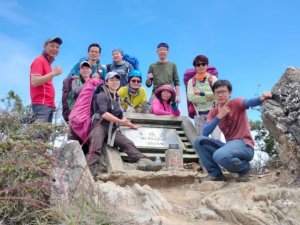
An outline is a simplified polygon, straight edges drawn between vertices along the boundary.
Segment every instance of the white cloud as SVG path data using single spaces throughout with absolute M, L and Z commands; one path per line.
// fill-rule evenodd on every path
M 0 13 L 0 17 L 17 24 L 27 24 L 30 22 L 28 18 L 24 15 L 26 14 L 24 8 L 14 0 L 9 0 L 11 1 L 1 1 Z

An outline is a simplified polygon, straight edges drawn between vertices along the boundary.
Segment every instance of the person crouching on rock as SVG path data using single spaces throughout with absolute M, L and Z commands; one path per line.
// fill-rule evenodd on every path
M 113 71 L 106 74 L 104 90 L 105 90 L 96 95 L 95 104 L 97 107 L 97 115 L 95 115 L 93 120 L 92 129 L 89 135 L 90 145 L 89 152 L 87 155 L 87 163 L 93 175 L 97 175 L 96 167 L 100 161 L 100 157 L 102 153 L 102 148 L 104 144 L 104 140 L 107 140 L 107 144 L 111 146 L 119 147 L 122 151 L 126 153 L 130 159 L 138 163 L 138 169 L 156 171 L 162 168 L 161 163 L 156 163 L 150 160 L 135 147 L 134 143 L 121 133 L 118 129 L 119 125 L 125 126 L 134 129 L 138 129 L 138 126 L 131 123 L 131 121 L 123 117 L 123 113 L 121 108 L 119 96 L 117 91 L 120 86 L 120 75 Z
M 167 85 L 163 85 L 155 90 L 155 97 L 152 103 L 152 110 L 153 114 L 158 115 L 172 115 L 179 116 L 180 114 L 180 110 L 178 109 L 178 105 L 175 99 L 176 98 L 176 94 L 174 89 L 171 85 L 165 84 Z
M 208 172 L 208 176 L 203 180 L 218 181 L 224 181 L 226 180 L 222 172 L 221 166 L 225 168 L 229 172 L 238 174 L 237 182 L 248 182 L 251 168 L 249 163 L 252 159 L 254 155 L 254 141 L 251 135 L 250 126 L 246 111 L 250 107 L 254 107 L 260 105 L 264 100 L 272 97 L 271 92 L 264 92 L 262 96 L 260 97 L 249 99 L 237 98 L 230 100 L 232 92 L 232 86 L 230 82 L 226 80 L 218 80 L 213 84 L 212 88 L 217 105 L 215 108 L 211 109 L 207 117 L 207 121 L 204 126 L 203 131 L 203 136 L 198 136 L 194 141 L 194 146 L 199 155 L 203 165 Z M 218 125 L 225 137 L 226 143 L 208 137 L 216 127 Z

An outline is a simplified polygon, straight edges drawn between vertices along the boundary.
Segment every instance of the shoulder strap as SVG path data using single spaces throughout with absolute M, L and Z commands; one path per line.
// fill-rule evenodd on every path
M 210 86 L 212 89 L 212 76 L 209 72 L 208 81 Z
M 82 82 L 80 78 L 77 78 L 77 82 L 78 86 L 82 86 Z
M 129 62 L 125 60 L 124 61 L 126 66 L 125 69 L 125 73 L 128 74 L 130 69 L 129 66 Z
M 192 80 L 192 86 L 195 87 L 196 85 L 196 75 L 191 78 Z
M 111 72 L 112 64 L 108 64 L 106 65 L 107 71 L 107 72 Z

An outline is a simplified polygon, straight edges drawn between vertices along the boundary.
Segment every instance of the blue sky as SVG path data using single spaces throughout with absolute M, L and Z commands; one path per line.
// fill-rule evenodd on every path
M 177 64 L 182 83 L 181 94 L 183 100 L 180 106 L 183 115 L 187 114 L 183 81 L 183 74 L 186 69 L 191 68 L 194 57 L 199 54 L 205 54 L 209 59 L 211 65 L 217 67 L 220 79 L 229 79 L 233 85 L 233 97 L 254 97 L 257 92 L 261 94 L 263 90 L 270 90 L 279 79 L 288 66 L 300 67 L 300 31 L 299 27 L 300 21 L 299 11 L 300 1 L 294 0 L 281 1 L 277 0 L 187 0 L 183 1 L 175 0 L 112 0 L 108 1 L 100 0 L 81 1 L 75 0 L 53 0 L 49 1 L 27 0 L 0 0 L 0 67 L 2 71 L 0 86 L 0 98 L 5 97 L 9 90 L 13 90 L 20 95 L 26 104 L 30 104 L 29 89 L 29 68 L 33 59 L 42 52 L 44 42 L 47 37 L 60 36 L 63 41 L 60 52 L 53 65 L 61 65 L 64 73 L 54 79 L 56 91 L 56 101 L 58 106 L 61 98 L 62 81 L 76 62 L 87 53 L 87 48 L 90 43 L 97 42 L 102 46 L 101 63 L 106 64 L 111 62 L 111 50 L 117 47 L 122 48 L 124 52 L 137 57 L 140 62 L 140 68 L 145 80 L 149 65 L 157 60 L 156 47 L 159 42 L 166 42 L 170 45 L 169 60 Z M 259 115 L 255 110 L 249 110 L 248 114 L 251 119 L 258 119 Z M 147 89 L 148 97 L 152 89 Z

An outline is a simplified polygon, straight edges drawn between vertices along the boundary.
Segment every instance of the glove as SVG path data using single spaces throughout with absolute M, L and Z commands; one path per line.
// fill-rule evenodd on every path
M 177 111 L 178 109 L 178 105 L 176 101 L 172 102 L 171 103 L 171 110 L 173 111 Z
M 180 96 L 176 96 L 175 101 L 177 102 L 175 103 L 180 103 L 181 101 L 181 100 Z

